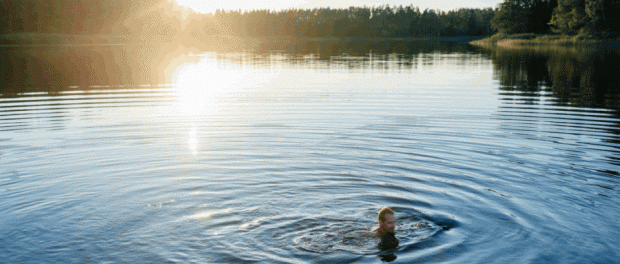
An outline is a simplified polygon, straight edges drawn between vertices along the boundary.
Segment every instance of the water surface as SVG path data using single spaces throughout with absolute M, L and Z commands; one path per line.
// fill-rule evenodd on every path
M 552 53 L 479 50 L 468 46 L 430 43 L 356 43 L 316 43 L 287 47 L 271 44 L 245 51 L 209 52 L 181 46 L 109 46 L 1 47 L 0 125 L 0 257 L 8 263 L 150 263 L 356 263 L 438 263 L 614 263 L 620 256 L 619 189 L 620 150 L 618 104 L 618 54 L 609 53 Z M 363 235 L 376 224 L 376 211 L 386 205 L 396 210 L 399 247 L 391 252 L 379 252 L 377 240 Z

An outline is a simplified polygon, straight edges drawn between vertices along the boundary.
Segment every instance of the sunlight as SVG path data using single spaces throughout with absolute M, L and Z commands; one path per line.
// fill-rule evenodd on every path
M 228 100 L 233 100 L 247 88 L 255 87 L 270 83 L 280 75 L 280 68 L 272 69 L 264 69 L 249 65 L 241 65 L 214 58 L 210 55 L 207 55 L 197 63 L 191 63 L 178 67 L 173 76 L 173 83 L 177 97 L 173 111 L 174 115 L 189 116 L 197 116 L 212 115 L 217 113 L 226 105 Z
M 194 118 L 223 116 L 222 112 L 224 108 L 232 110 L 235 100 L 239 97 L 243 97 L 248 88 L 258 87 L 273 82 L 275 78 L 279 77 L 281 68 L 262 68 L 258 66 L 235 63 L 219 58 L 214 54 L 197 55 L 203 58 L 196 62 L 191 62 L 180 65 L 176 64 L 169 67 L 174 68 L 172 76 L 174 91 L 176 99 L 171 105 L 159 110 L 166 112 L 166 116 L 183 119 L 187 118 L 194 119 Z M 197 156 L 202 146 L 200 140 L 201 132 L 195 124 L 188 130 L 187 147 L 192 156 Z
M 231 69 L 219 69 L 216 59 L 206 59 L 202 60 L 197 64 L 190 64 L 179 67 L 174 76 L 174 84 L 178 96 L 176 113 L 186 116 L 209 114 L 216 112 L 220 109 L 220 104 L 221 100 L 239 90 L 239 80 L 241 77 L 239 72 Z
M 239 10 L 243 11 L 258 10 L 270 10 L 275 11 L 300 8 L 305 9 L 311 9 L 323 7 L 338 8 L 348 9 L 351 6 L 380 6 L 386 4 L 393 6 L 407 6 L 412 4 L 422 10 L 428 9 L 448 11 L 463 8 L 485 8 L 498 6 L 504 0 L 469 0 L 447 1 L 421 0 L 414 1 L 408 0 L 392 0 L 387 3 L 386 1 L 368 0 L 343 0 L 339 1 L 317 0 L 272 0 L 268 1 L 260 0 L 239 0 L 235 1 L 223 0 L 176 0 L 177 4 L 183 6 L 191 8 L 198 12 L 207 14 L 213 13 L 217 10 L 235 11 Z
M 242 11 L 263 9 L 278 10 L 294 8 L 307 3 L 307 1 L 301 0 L 278 0 L 274 1 L 240 0 L 235 1 L 225 0 L 211 0 L 207 1 L 201 0 L 176 0 L 179 5 L 189 7 L 201 13 L 215 13 L 216 10 L 244 10 Z
M 197 127 L 195 126 L 193 126 L 191 130 L 190 130 L 188 142 L 188 147 L 194 157 L 195 156 L 198 154 L 198 144 L 197 131 Z

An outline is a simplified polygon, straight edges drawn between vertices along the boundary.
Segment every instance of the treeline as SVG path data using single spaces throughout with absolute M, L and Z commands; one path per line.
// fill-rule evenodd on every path
M 506 0 L 497 8 L 495 16 L 492 21 L 492 27 L 499 32 L 512 34 L 517 33 L 554 33 L 570 35 L 579 35 L 597 37 L 618 37 L 620 33 L 620 0 Z
M 71 34 L 95 35 L 100 34 L 115 34 L 120 35 L 137 34 L 175 35 L 182 31 L 186 16 L 190 11 L 179 6 L 172 0 L 142 0 L 138 1 L 130 0 L 0 0 L 0 33 L 4 34 L 17 33 Z
M 461 9 L 447 12 L 426 9 L 422 11 L 414 6 L 351 7 L 346 9 L 319 8 L 313 9 L 292 9 L 280 11 L 259 10 L 249 11 L 218 11 L 214 14 L 198 14 L 179 6 L 173 0 L 0 0 L 0 34 L 25 32 L 55 34 L 111 34 L 134 35 L 158 35 L 195 38 L 202 39 L 212 35 L 225 35 L 259 37 L 270 36 L 314 37 L 425 37 L 448 36 L 473 36 L 490 35 L 495 32 L 491 25 L 495 12 L 492 8 L 482 9 Z
M 347 9 L 318 8 L 314 9 L 294 9 L 275 12 L 264 10 L 259 10 L 246 12 L 238 11 L 218 11 L 213 15 L 209 15 L 190 24 L 190 31 L 193 36 L 218 35 L 263 36 L 329 37 L 405 37 L 472 36 L 489 35 L 493 33 L 490 22 L 494 15 L 494 11 L 490 8 L 486 9 L 462 9 L 454 11 L 445 12 L 430 10 L 421 11 L 417 8 L 412 6 L 402 6 L 394 7 L 387 5 L 376 7 L 351 7 Z
M 122 23 L 117 23 L 132 11 L 136 13 L 140 11 L 138 7 L 131 1 L 74 0 L 0 0 L 0 11 L 2 15 L 0 18 L 0 30 L 4 33 L 19 33 L 26 32 L 30 33 L 67 34 L 110 34 L 114 31 L 121 31 Z

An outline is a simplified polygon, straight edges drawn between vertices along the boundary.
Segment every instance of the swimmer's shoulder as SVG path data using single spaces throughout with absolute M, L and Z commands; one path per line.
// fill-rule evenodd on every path
M 379 236 L 378 231 L 378 227 L 375 227 L 370 230 L 365 232 L 364 231 L 364 236 L 369 237 L 373 237 L 378 238 Z

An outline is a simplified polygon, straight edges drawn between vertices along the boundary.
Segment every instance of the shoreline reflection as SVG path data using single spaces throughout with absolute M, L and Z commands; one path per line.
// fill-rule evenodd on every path
M 442 64 L 446 56 L 434 56 L 438 54 L 462 54 L 463 64 L 482 63 L 488 56 L 494 65 L 501 92 L 507 93 L 519 92 L 522 96 L 517 103 L 530 104 L 546 104 L 620 110 L 620 54 L 607 51 L 558 49 L 550 51 L 491 49 L 482 49 L 460 44 L 429 41 L 406 42 L 402 41 L 369 42 L 361 41 L 300 41 L 282 43 L 264 42 L 246 46 L 247 50 L 234 52 L 216 52 L 177 44 L 142 46 L 120 46 L 116 45 L 87 47 L 75 46 L 0 47 L 0 58 L 3 62 L 0 67 L 0 97 L 22 97 L 25 93 L 42 92 L 53 94 L 66 91 L 171 86 L 178 87 L 179 96 L 185 106 L 196 105 L 198 109 L 182 110 L 189 115 L 195 114 L 217 103 L 200 101 L 206 98 L 223 98 L 245 87 L 268 84 L 278 76 L 283 68 L 322 69 L 363 73 L 378 72 L 413 72 L 419 68 L 434 67 Z M 504 98 L 506 104 L 512 99 Z
M 495 65 L 496 77 L 500 83 L 500 89 L 507 95 L 518 93 L 521 104 L 537 105 L 542 104 L 560 106 L 612 109 L 616 111 L 620 110 L 620 54 L 611 52 L 588 50 L 577 52 L 567 49 L 560 49 L 552 51 L 543 52 L 532 50 L 518 50 L 495 49 L 487 51 Z M 505 98 L 513 101 L 515 98 Z M 545 98 L 552 98 L 546 101 Z

